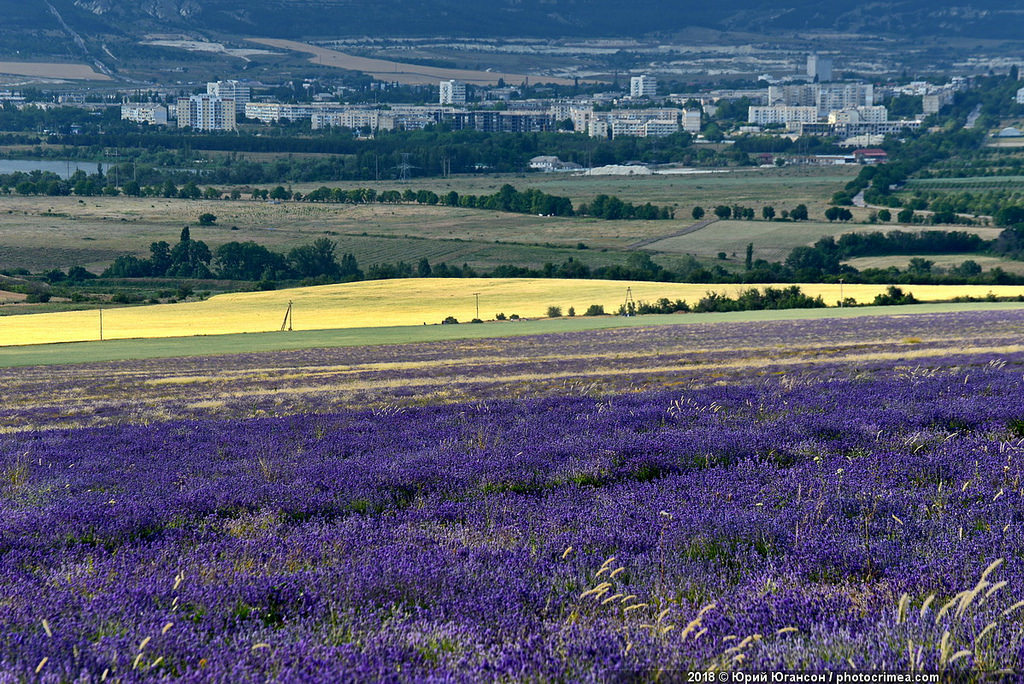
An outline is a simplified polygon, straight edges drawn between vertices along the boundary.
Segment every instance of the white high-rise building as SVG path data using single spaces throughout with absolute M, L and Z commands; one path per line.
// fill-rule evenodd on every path
M 818 111 L 816 107 L 810 106 L 796 106 L 775 105 L 771 106 L 748 106 L 748 122 L 760 126 L 775 124 L 789 125 L 799 123 L 815 123 L 818 118 Z
M 207 82 L 207 94 L 224 99 L 232 99 L 235 103 L 237 114 L 245 114 L 245 104 L 251 101 L 251 90 L 249 86 L 243 85 L 237 80 Z
M 190 127 L 197 130 L 213 131 L 236 130 L 236 106 L 234 100 L 203 94 L 177 100 L 178 127 Z
M 701 123 L 701 110 L 683 110 L 681 120 L 683 130 L 689 133 L 696 134 L 700 133 Z
M 654 77 L 647 75 L 643 75 L 630 78 L 630 98 L 642 98 L 640 97 L 653 98 L 657 96 L 657 81 Z
M 465 104 L 467 100 L 467 91 L 465 83 L 457 80 L 450 80 L 448 81 L 441 81 L 439 85 L 439 104 L 444 105 L 450 105 Z
M 888 122 L 887 109 L 885 106 L 875 105 L 877 106 L 864 106 L 830 111 L 827 121 L 831 124 L 841 123 L 842 124 L 884 123 Z
M 859 107 L 872 106 L 874 101 L 872 84 L 846 83 L 817 83 L 802 85 L 768 86 L 768 105 L 773 106 L 779 105 L 803 107 L 816 106 L 821 117 L 827 116 L 830 111 Z
M 833 63 L 832 58 L 823 56 L 816 54 L 810 54 L 807 58 L 806 72 L 808 77 L 817 82 L 824 83 L 832 81 L 832 71 Z

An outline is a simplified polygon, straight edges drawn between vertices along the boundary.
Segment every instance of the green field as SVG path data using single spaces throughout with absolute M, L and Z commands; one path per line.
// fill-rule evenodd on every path
M 362 328 L 187 337 L 32 345 L 0 348 L 0 367 L 76 364 L 118 360 L 187 357 L 335 347 L 400 344 L 446 340 L 500 338 L 611 328 L 760 321 L 899 315 L 1024 308 L 1024 302 L 979 302 L 975 303 L 933 303 L 903 306 L 812 309 L 673 315 L 651 315 L 626 318 L 617 316 L 476 324 Z
M 974 261 L 985 271 L 998 267 L 1010 273 L 1019 274 L 1024 274 L 1024 262 L 979 254 L 965 253 L 967 254 L 950 254 L 936 255 L 932 254 L 910 255 L 900 255 L 865 257 L 850 259 L 844 262 L 859 270 L 870 268 L 888 268 L 894 266 L 901 269 L 906 269 L 910 260 L 916 256 L 933 262 L 936 267 L 947 268 L 957 266 L 968 260 Z
M 194 200 L 118 197 L 48 197 L 0 196 L 0 269 L 24 268 L 34 272 L 80 265 L 99 273 L 120 254 L 147 256 L 150 244 L 159 240 L 175 243 L 183 226 L 190 225 L 193 239 L 204 240 L 212 249 L 225 242 L 250 240 L 282 252 L 326 235 L 336 242 L 338 253 L 351 252 L 364 268 L 374 263 L 415 262 L 421 259 L 486 270 L 505 263 L 537 268 L 548 262 L 559 263 L 572 256 L 593 267 L 623 262 L 632 244 L 672 234 L 693 223 L 689 213 L 695 204 L 709 209 L 718 204 L 753 206 L 760 216 L 761 206 L 772 203 L 778 213 L 799 203 L 808 204 L 812 217 L 823 212 L 829 196 L 853 176 L 849 169 L 782 169 L 734 169 L 722 174 L 625 177 L 548 174 L 419 179 L 403 183 L 338 183 L 329 185 L 386 189 L 429 189 L 438 193 L 491 194 L 507 182 L 522 190 L 536 187 L 548 193 L 571 196 L 575 202 L 591 201 L 598 194 L 616 195 L 628 202 L 675 206 L 677 219 L 665 221 L 624 221 L 547 217 L 439 206 L 315 204 L 284 202 L 278 204 L 249 200 Z M 672 269 L 673 256 L 689 252 L 706 259 L 745 248 L 746 240 L 722 232 L 721 227 L 681 246 L 669 242 L 658 262 Z M 768 232 L 759 243 L 785 234 L 785 245 L 771 253 L 776 259 L 794 245 L 811 243 L 823 234 L 852 228 L 822 230 L 820 224 L 804 223 L 781 228 L 759 220 L 741 223 L 743 231 Z M 217 215 L 216 225 L 201 228 L 195 223 L 202 212 Z M 294 188 L 306 192 L 319 184 Z M 588 250 L 576 250 L 581 242 Z
M 817 222 L 739 221 L 730 220 L 716 222 L 699 231 L 681 236 L 671 237 L 648 245 L 644 248 L 653 252 L 684 254 L 688 253 L 710 257 L 721 251 L 726 253 L 730 259 L 744 260 L 747 243 L 754 243 L 754 257 L 771 261 L 783 261 L 792 249 L 798 246 L 811 244 L 823 236 L 838 236 L 845 233 L 899 230 L 913 232 L 935 228 L 931 226 L 907 226 L 887 224 L 862 224 Z M 1001 231 L 997 228 L 970 227 L 962 229 L 980 235 L 986 239 L 993 239 Z
M 460 194 L 492 194 L 507 182 L 518 189 L 537 188 L 547 193 L 570 197 L 575 202 L 588 202 L 599 194 L 616 195 L 628 201 L 681 207 L 689 219 L 689 211 L 695 204 L 706 208 L 721 204 L 738 204 L 759 207 L 770 203 L 780 211 L 802 203 L 808 206 L 812 214 L 823 212 L 831 195 L 855 177 L 860 168 L 850 167 L 733 168 L 720 173 L 672 174 L 641 176 L 583 176 L 566 173 L 535 173 L 527 174 L 466 176 L 414 179 L 406 183 L 357 181 L 353 182 L 299 184 L 294 187 L 305 192 L 321 186 L 350 188 L 359 187 L 373 187 L 379 190 L 400 189 L 407 187 L 430 189 L 439 194 L 454 190 Z

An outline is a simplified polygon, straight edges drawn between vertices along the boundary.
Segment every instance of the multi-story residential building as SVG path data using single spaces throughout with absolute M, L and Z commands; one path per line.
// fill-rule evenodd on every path
M 284 120 L 289 121 L 297 121 L 310 118 L 316 112 L 321 110 L 322 105 L 312 104 L 286 104 L 271 102 L 247 102 L 244 111 L 246 118 L 259 120 L 265 123 L 272 123 Z
M 1019 104 L 1024 104 L 1024 88 L 1022 88 L 1017 91 L 1016 96 L 1016 102 Z
M 803 85 L 768 86 L 768 106 L 778 105 L 807 107 L 812 106 L 817 107 L 819 116 L 827 116 L 830 111 L 874 105 L 873 84 L 816 83 Z
M 467 92 L 465 83 L 457 80 L 449 80 L 447 81 L 441 81 L 439 85 L 439 104 L 444 105 L 452 105 L 465 104 L 467 100 Z
M 832 58 L 823 56 L 816 54 L 811 54 L 807 56 L 806 72 L 808 77 L 816 82 L 824 83 L 832 81 L 832 71 L 833 63 Z
M 680 129 L 680 125 L 678 120 L 664 120 L 652 119 L 644 122 L 642 137 L 658 137 L 670 135 L 677 133 Z
M 595 117 L 595 113 L 592 106 L 575 106 L 570 108 L 569 113 L 569 117 L 573 123 L 573 130 L 577 132 L 588 132 L 590 123 Z
M 357 131 L 367 129 L 371 131 L 377 131 L 383 128 L 387 130 L 393 127 L 393 119 L 383 116 L 386 112 L 375 109 L 349 109 L 325 108 L 313 113 L 311 117 L 311 126 L 313 130 L 329 127 L 345 127 Z
M 918 130 L 922 122 L 917 120 L 907 121 L 899 120 L 880 123 L 798 123 L 792 129 L 799 135 L 832 136 L 843 138 L 867 138 L 891 135 L 900 135 L 905 132 Z
M 146 123 L 152 125 L 166 125 L 168 122 L 168 111 L 166 106 L 152 103 L 126 103 L 121 106 L 121 119 L 141 123 Z
M 828 114 L 828 123 L 858 124 L 861 123 L 884 123 L 888 121 L 887 108 L 883 106 L 865 106 L 832 111 Z
M 817 84 L 805 84 L 803 85 L 786 85 L 780 86 L 770 85 L 768 89 L 767 106 L 784 106 L 817 107 L 819 89 Z
M 221 98 L 207 94 L 203 94 L 177 100 L 178 127 L 190 127 L 197 130 L 212 131 L 236 129 L 236 108 L 234 100 Z
M 621 136 L 646 137 L 646 120 L 634 119 L 624 119 L 612 118 L 610 122 L 612 137 L 616 138 Z
M 588 121 L 585 130 L 589 137 L 600 138 L 605 139 L 609 137 L 609 124 L 607 120 L 601 119 L 593 119 Z
M 749 106 L 748 111 L 748 122 L 760 126 L 775 124 L 791 125 L 798 123 L 815 123 L 818 119 L 818 109 L 814 106 L 793 106 L 778 105 L 765 107 L 759 106 Z
M 472 111 L 445 111 L 442 115 L 442 120 L 449 124 L 454 130 L 475 130 L 483 132 L 540 132 L 556 130 L 557 120 L 550 113 L 530 111 L 511 111 L 476 110 Z
M 657 80 L 653 77 L 647 74 L 630 78 L 630 98 L 654 98 L 657 94 Z
M 826 84 L 819 84 L 817 105 L 820 115 L 826 116 L 830 111 L 872 106 L 874 104 L 873 89 L 872 84 L 850 84 L 828 83 Z
M 699 110 L 682 110 L 681 123 L 683 130 L 694 135 L 699 133 L 701 129 L 702 112 Z
M 251 100 L 251 90 L 249 86 L 243 84 L 236 80 L 207 82 L 207 94 L 213 96 L 223 99 L 231 99 L 235 102 L 236 114 L 245 114 L 245 105 Z

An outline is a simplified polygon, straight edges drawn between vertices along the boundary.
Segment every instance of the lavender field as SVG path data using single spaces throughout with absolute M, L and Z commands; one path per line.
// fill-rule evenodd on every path
M 629 329 L 532 338 L 0 371 L 0 631 L 0 681 L 263 681 L 672 681 L 688 670 L 922 670 L 973 679 L 1002 671 L 1012 679 L 1024 658 L 1024 345 L 1024 312 L 1010 312 Z

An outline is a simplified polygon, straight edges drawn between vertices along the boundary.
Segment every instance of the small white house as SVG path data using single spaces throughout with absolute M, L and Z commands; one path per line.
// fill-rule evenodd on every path
M 546 172 L 567 171 L 580 170 L 581 166 L 572 162 L 564 162 L 556 156 L 543 155 L 532 158 L 529 163 L 529 168 L 535 170 Z

